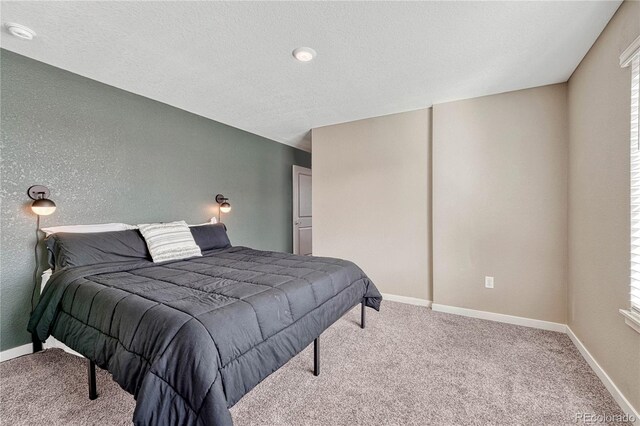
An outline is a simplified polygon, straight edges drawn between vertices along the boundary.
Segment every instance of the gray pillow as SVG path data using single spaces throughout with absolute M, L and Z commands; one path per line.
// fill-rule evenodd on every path
M 196 243 L 202 251 L 227 248 L 231 246 L 231 244 L 226 231 L 226 227 L 222 222 L 214 224 L 191 226 L 190 229 Z
M 150 255 L 144 239 L 138 230 L 117 231 L 96 233 L 56 233 L 49 236 L 45 240 L 49 256 L 49 264 L 55 270 L 68 267 L 74 267 L 104 263 L 145 259 L 150 260 Z

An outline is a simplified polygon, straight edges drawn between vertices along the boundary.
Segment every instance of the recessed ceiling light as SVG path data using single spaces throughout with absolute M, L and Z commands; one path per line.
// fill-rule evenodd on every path
M 37 35 L 34 31 L 27 27 L 20 24 L 12 23 L 6 23 L 5 26 L 10 33 L 16 37 L 26 40 L 31 40 Z
M 314 59 L 316 55 L 316 51 L 311 48 L 307 47 L 299 47 L 292 52 L 293 56 L 298 60 L 302 62 L 308 62 Z

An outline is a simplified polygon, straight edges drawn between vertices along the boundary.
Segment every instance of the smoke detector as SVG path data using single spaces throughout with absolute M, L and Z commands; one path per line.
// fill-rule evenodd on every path
M 25 40 L 31 40 L 37 35 L 34 31 L 27 27 L 23 25 L 15 23 L 6 23 L 5 26 L 9 32 L 9 33 L 18 38 Z
M 292 52 L 293 56 L 299 61 L 304 62 L 308 62 L 314 59 L 316 55 L 316 51 L 311 48 L 307 47 L 299 47 Z

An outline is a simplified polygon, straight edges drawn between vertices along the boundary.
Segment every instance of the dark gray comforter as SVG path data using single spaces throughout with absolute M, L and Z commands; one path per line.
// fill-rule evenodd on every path
M 52 276 L 30 321 L 29 330 L 43 340 L 52 335 L 109 371 L 121 386 L 136 397 L 137 403 L 133 418 L 136 424 L 173 424 L 228 425 L 233 423 L 228 409 L 257 384 L 307 346 L 327 328 L 365 297 L 367 306 L 379 310 L 381 295 L 364 273 L 353 263 L 338 259 L 296 256 L 282 253 L 259 251 L 242 247 L 233 247 L 204 253 L 203 257 L 159 264 L 144 260 L 103 264 L 63 269 Z

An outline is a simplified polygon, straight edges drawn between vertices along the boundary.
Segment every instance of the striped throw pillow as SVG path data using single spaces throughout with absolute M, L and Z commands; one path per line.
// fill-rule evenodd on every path
M 145 240 L 154 263 L 163 262 L 201 256 L 203 256 L 199 247 L 196 243 L 185 220 L 167 223 L 142 224 L 138 225 L 140 231 Z

